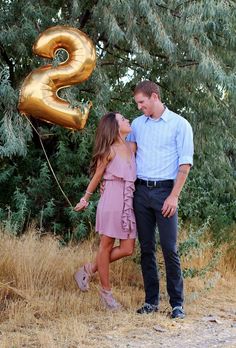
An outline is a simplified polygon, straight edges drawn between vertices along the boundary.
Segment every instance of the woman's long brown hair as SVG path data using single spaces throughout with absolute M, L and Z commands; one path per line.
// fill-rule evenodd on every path
M 93 176 L 96 170 L 97 165 L 99 161 L 109 157 L 111 149 L 111 146 L 115 141 L 119 135 L 119 126 L 116 117 L 117 112 L 107 112 L 100 120 L 97 129 L 96 133 L 94 146 L 92 159 L 90 167 L 90 172 L 91 176 Z

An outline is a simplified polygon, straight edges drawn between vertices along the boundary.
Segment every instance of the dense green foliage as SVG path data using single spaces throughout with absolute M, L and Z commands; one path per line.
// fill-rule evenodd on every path
M 132 119 L 140 114 L 133 101 L 132 90 L 136 83 L 143 79 L 149 79 L 159 83 L 162 88 L 162 100 L 174 111 L 183 115 L 193 126 L 195 142 L 195 162 L 182 196 L 180 214 L 183 219 L 199 224 L 209 220 L 217 240 L 231 236 L 228 229 L 236 220 L 236 91 L 235 87 L 236 77 L 236 24 L 235 20 L 236 6 L 234 0 L 162 0 L 86 0 L 54 1 L 1 0 L 0 5 L 0 68 L 0 157 L 0 220 L 12 231 L 20 234 L 31 221 L 35 221 L 41 227 L 64 235 L 65 239 L 84 237 L 94 224 L 96 202 L 98 195 L 93 196 L 93 204 L 83 213 L 79 214 L 72 211 L 59 190 L 49 170 L 37 136 L 28 123 L 17 111 L 17 103 L 20 87 L 27 74 L 37 67 L 45 64 L 45 60 L 32 55 L 32 45 L 40 33 L 52 25 L 72 25 L 87 33 L 97 47 L 97 66 L 91 78 L 85 83 L 63 91 L 63 95 L 72 102 L 92 100 L 94 106 L 85 129 L 80 132 L 74 132 L 33 119 L 34 125 L 40 133 L 53 167 L 64 190 L 73 204 L 77 203 L 88 182 L 88 170 L 94 133 L 97 122 L 105 110 L 117 110 Z

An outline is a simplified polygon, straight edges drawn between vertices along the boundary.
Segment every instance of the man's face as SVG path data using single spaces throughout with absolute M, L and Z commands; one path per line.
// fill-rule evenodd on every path
M 140 92 L 136 94 L 135 94 L 134 98 L 136 103 L 139 110 L 142 110 L 145 116 L 150 116 L 152 115 L 154 111 L 154 107 L 155 103 L 158 99 L 158 96 L 154 93 L 149 97 L 141 92 Z

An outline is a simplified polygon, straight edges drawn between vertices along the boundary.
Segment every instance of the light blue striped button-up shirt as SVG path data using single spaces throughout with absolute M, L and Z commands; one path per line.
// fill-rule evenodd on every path
M 127 136 L 127 141 L 137 142 L 136 164 L 137 166 L 137 177 L 141 179 L 155 181 L 162 180 L 175 179 L 177 175 L 179 165 L 184 164 L 193 164 L 193 137 L 192 128 L 188 121 L 181 116 L 165 108 L 165 110 L 160 118 L 156 120 L 144 115 L 136 118 L 131 124 L 132 132 Z

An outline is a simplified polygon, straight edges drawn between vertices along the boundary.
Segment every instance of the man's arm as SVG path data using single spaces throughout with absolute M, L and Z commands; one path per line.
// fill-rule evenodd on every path
M 137 146 L 138 145 L 134 142 L 129 141 L 128 144 L 132 152 L 136 153 Z
M 193 134 L 191 125 L 185 120 L 179 123 L 179 128 L 177 132 L 176 140 L 177 144 L 177 149 L 179 160 L 179 168 L 175 182 L 174 186 L 171 193 L 167 198 L 164 203 L 162 209 L 162 213 L 164 217 L 170 217 L 174 215 L 176 211 L 178 204 L 178 198 L 180 194 L 189 173 L 191 167 L 193 163 L 193 154 L 194 150 L 193 139 Z
M 175 196 L 178 198 L 181 192 L 186 180 L 190 170 L 191 166 L 190 164 L 184 164 L 179 166 L 179 169 L 174 186 L 172 190 L 171 195 Z
M 164 203 L 162 209 L 162 213 L 164 217 L 170 217 L 174 215 L 178 206 L 178 199 L 186 180 L 190 170 L 191 166 L 190 164 L 184 164 L 179 166 L 179 170 L 176 179 L 174 186 L 171 193 L 167 198 Z
M 134 121 L 136 120 L 132 121 L 131 126 L 132 131 L 127 135 L 126 140 L 127 142 L 131 142 L 136 143 L 136 136 L 135 127 L 135 123 Z

